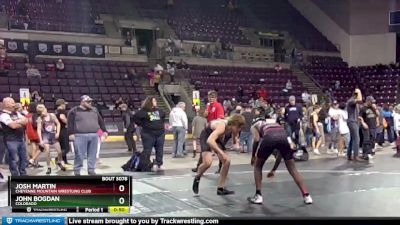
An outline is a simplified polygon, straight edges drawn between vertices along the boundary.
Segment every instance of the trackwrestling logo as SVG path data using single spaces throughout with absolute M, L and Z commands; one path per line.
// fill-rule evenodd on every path
M 61 217 L 3 217 L 2 220 L 2 224 L 13 225 L 31 225 L 29 224 L 38 225 L 64 225 L 65 223 L 65 218 Z

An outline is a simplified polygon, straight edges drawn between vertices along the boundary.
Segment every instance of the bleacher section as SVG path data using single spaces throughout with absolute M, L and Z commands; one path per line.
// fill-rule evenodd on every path
M 400 72 L 400 68 L 393 66 L 386 66 L 382 65 L 351 68 L 348 67 L 347 63 L 343 62 L 341 58 L 337 57 L 328 57 L 314 56 L 307 59 L 311 62 L 304 66 L 304 70 L 309 74 L 322 86 L 326 89 L 332 88 L 335 99 L 345 102 L 352 96 L 356 87 L 360 88 L 362 91 L 364 96 L 373 95 L 376 99 L 378 103 L 396 103 L 397 85 Z M 340 81 L 340 89 L 338 90 L 334 89 L 334 84 L 336 81 Z
M 263 24 L 268 30 L 287 31 L 303 45 L 305 49 L 324 51 L 337 51 L 337 48 L 324 36 L 286 0 L 248 0 L 245 2 L 251 9 L 254 14 Z
M 288 102 L 288 96 L 283 95 L 282 91 L 285 87 L 287 81 L 291 80 L 293 88 L 292 94 L 296 96 L 300 101 L 301 94 L 304 90 L 302 83 L 298 81 L 295 75 L 294 76 L 290 70 L 283 70 L 278 73 L 273 68 L 268 68 L 224 67 L 200 66 L 196 66 L 192 65 L 188 77 L 193 85 L 197 80 L 201 82 L 200 96 L 207 96 L 207 92 L 213 89 L 218 90 L 220 100 L 235 98 L 238 96 L 237 90 L 239 85 L 242 85 L 244 92 L 243 102 L 248 102 L 253 91 L 257 91 L 264 86 L 269 95 L 270 100 L 275 103 L 284 104 Z M 215 71 L 219 73 L 216 75 L 212 75 Z M 260 79 L 265 79 L 265 82 L 260 82 Z
M 250 41 L 238 27 L 251 27 L 256 23 L 243 13 L 243 8 L 247 5 L 251 10 L 257 20 L 261 21 L 264 27 L 270 30 L 287 31 L 303 45 L 306 49 L 326 51 L 337 51 L 336 47 L 331 43 L 286 0 L 251 0 L 239 3 L 238 9 L 232 10 L 228 8 L 228 1 L 222 0 L 175 0 L 173 6 L 167 7 L 166 1 L 152 0 L 141 1 L 137 0 L 130 2 L 126 0 L 120 0 L 111 4 L 104 0 L 72 0 L 64 1 L 22 0 L 20 4 L 15 0 L 5 0 L 7 12 L 11 17 L 11 28 L 23 29 L 26 21 L 29 25 L 27 29 L 104 34 L 104 25 L 94 23 L 100 13 L 119 15 L 124 6 L 129 7 L 136 6 L 135 10 L 143 17 L 166 19 L 179 38 L 185 40 L 209 41 L 214 42 L 219 38 L 223 42 L 231 42 L 235 44 L 249 45 Z
M 70 102 L 70 106 L 78 105 L 80 100 L 81 95 L 87 94 L 97 101 L 101 101 L 108 105 L 112 105 L 120 96 L 128 99 L 135 109 L 139 108 L 142 100 L 146 97 L 144 93 L 143 88 L 139 81 L 125 76 L 128 72 L 128 70 L 134 68 L 139 74 L 143 74 L 147 69 L 147 65 L 142 63 L 122 62 L 118 62 L 98 60 L 90 60 L 64 59 L 65 68 L 64 72 L 47 71 L 46 64 L 55 63 L 56 59 L 51 59 L 47 58 L 41 59 L 36 59 L 35 65 L 41 73 L 42 78 L 27 78 L 25 71 L 24 58 L 16 57 L 9 57 L 13 68 L 9 73 L 8 77 L 0 77 L 0 99 L 11 95 L 14 99 L 19 99 L 19 88 L 29 88 L 32 93 L 35 90 L 42 94 L 46 105 L 51 111 L 55 107 L 54 103 L 59 98 L 63 98 Z M 111 119 L 114 114 L 111 113 Z
M 245 45 L 249 45 L 250 41 L 245 36 L 239 29 L 239 26 L 244 26 L 246 21 L 245 15 L 239 12 L 232 12 L 224 5 L 224 1 L 206 0 L 199 1 L 195 0 L 182 0 L 176 1 L 174 7 L 168 10 L 168 18 L 169 24 L 174 30 L 180 39 L 188 40 L 209 41 L 215 42 L 218 38 L 223 42 L 228 42 Z
M 28 29 L 33 30 L 60 31 L 70 32 L 89 33 L 104 34 L 104 27 L 100 24 L 95 24 L 95 20 L 98 15 L 92 8 L 90 2 L 87 0 L 71 0 L 56 2 L 58 1 L 28 0 L 17 1 L 15 0 L 6 0 L 5 3 L 7 12 L 10 16 L 11 28 L 18 29 L 24 29 L 24 23 L 28 23 Z

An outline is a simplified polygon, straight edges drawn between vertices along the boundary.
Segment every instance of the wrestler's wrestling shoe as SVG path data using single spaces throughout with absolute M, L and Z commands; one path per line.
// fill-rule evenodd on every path
M 254 197 L 248 197 L 248 201 L 253 204 L 263 204 L 263 199 L 262 195 L 257 194 L 256 193 Z
M 304 198 L 304 203 L 307 204 L 312 204 L 313 202 L 313 201 L 310 194 L 306 194 L 302 197 Z

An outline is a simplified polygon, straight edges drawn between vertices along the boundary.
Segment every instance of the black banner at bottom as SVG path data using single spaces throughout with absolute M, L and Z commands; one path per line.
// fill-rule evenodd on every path
M 194 218 L 164 217 L 150 217 L 146 218 L 130 217 L 68 217 L 66 224 L 70 225 L 85 224 L 94 224 L 123 225 L 121 224 L 130 225 L 203 225 L 244 225 L 242 224 L 251 225 L 280 225 L 284 224 L 297 225 L 318 225 L 316 224 L 326 225 L 331 223 L 336 225 L 340 222 L 340 225 L 371 225 L 400 224 L 400 218 L 346 218 L 320 218 L 316 219 L 296 218 L 222 218 L 205 218 L 200 217 Z

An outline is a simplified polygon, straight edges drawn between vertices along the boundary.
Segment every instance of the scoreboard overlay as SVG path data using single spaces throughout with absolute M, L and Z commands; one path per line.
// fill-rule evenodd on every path
M 80 176 L 76 177 L 72 176 L 29 176 L 9 177 L 9 206 L 11 206 L 13 212 L 75 212 L 98 213 L 129 213 L 129 207 L 132 203 L 131 188 L 131 177 L 119 175 L 117 176 Z

